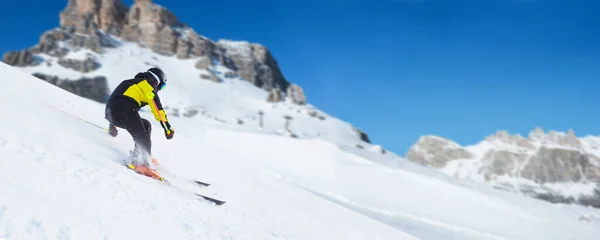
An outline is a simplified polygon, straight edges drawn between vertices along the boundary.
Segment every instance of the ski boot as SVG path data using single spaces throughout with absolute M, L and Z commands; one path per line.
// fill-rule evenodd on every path
M 147 158 L 140 156 L 137 152 L 133 151 L 130 151 L 131 157 L 130 156 L 130 160 L 127 164 L 128 168 L 129 168 L 140 174 L 153 178 L 160 181 L 165 181 L 164 177 L 161 176 L 155 169 L 151 168 L 150 164 L 148 163 Z M 152 162 L 154 163 L 156 159 L 152 158 Z

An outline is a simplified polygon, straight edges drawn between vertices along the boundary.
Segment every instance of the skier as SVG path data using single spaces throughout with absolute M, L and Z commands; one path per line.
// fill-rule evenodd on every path
M 174 130 L 169 123 L 167 116 L 163 108 L 159 97 L 158 92 L 164 89 L 167 83 L 167 78 L 164 72 L 158 68 L 151 68 L 144 72 L 140 72 L 132 79 L 125 80 L 118 85 L 112 93 L 106 104 L 105 113 L 105 117 L 109 123 L 109 134 L 115 138 L 118 133 L 117 127 L 127 130 L 131 135 L 135 143 L 134 151 L 131 151 L 131 162 L 127 163 L 130 168 L 149 176 L 159 178 L 158 174 L 149 168 L 148 160 L 151 160 L 156 166 L 159 162 L 152 157 L 151 146 L 151 124 L 148 120 L 141 118 L 138 112 L 142 107 L 148 105 L 155 118 L 162 126 L 167 139 L 173 138 L 174 134 Z

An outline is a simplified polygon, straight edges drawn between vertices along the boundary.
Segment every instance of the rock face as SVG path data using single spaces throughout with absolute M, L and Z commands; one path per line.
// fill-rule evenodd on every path
M 299 86 L 295 84 L 291 84 L 287 89 L 286 97 L 290 99 L 292 103 L 300 105 L 302 105 L 306 104 L 306 97 L 302 88 Z
M 535 146 L 534 146 L 532 141 L 524 138 L 522 136 L 518 135 L 511 135 L 506 131 L 498 131 L 493 135 L 491 135 L 487 137 L 484 141 L 492 144 L 508 144 L 513 145 L 518 148 L 527 149 L 531 149 L 529 150 L 535 149 Z
M 218 77 L 211 73 L 202 73 L 204 74 L 200 74 L 200 78 L 202 78 L 202 79 L 211 81 L 217 83 L 221 82 L 221 81 Z
M 529 180 L 537 186 L 523 185 L 517 186 L 520 191 L 530 196 L 552 202 L 575 203 L 592 206 L 600 207 L 600 156 L 596 155 L 600 153 L 600 139 L 595 137 L 583 139 L 577 138 L 573 130 L 569 129 L 566 133 L 554 131 L 545 132 L 539 127 L 530 132 L 528 138 L 524 138 L 519 135 L 511 135 L 505 131 L 499 131 L 488 137 L 478 144 L 465 148 L 444 138 L 426 136 L 419 139 L 418 143 L 411 147 L 405 159 L 421 164 L 437 168 L 444 168 L 447 162 L 455 160 L 474 161 L 479 162 L 474 174 L 482 174 L 487 182 L 493 180 L 492 184 L 502 185 L 505 178 Z M 576 196 L 546 188 L 547 184 L 576 184 L 596 184 L 596 190 Z M 477 149 L 478 154 L 469 153 L 466 149 Z
M 550 131 L 546 135 L 542 129 L 538 127 L 533 130 L 529 135 L 529 141 L 536 141 L 540 142 L 544 144 L 556 144 L 567 147 L 580 148 L 581 144 L 578 138 L 576 137 L 573 129 L 569 129 L 565 135 L 565 133 L 561 133 L 554 131 Z
M 7 64 L 12 66 L 23 67 L 33 65 L 37 64 L 36 63 L 33 55 L 29 50 L 20 51 L 20 52 L 16 51 L 5 53 L 2 59 L 3 62 Z
M 99 68 L 100 68 L 100 64 L 93 59 L 91 58 L 87 58 L 84 60 L 66 59 L 63 58 L 59 59 L 58 64 L 66 68 L 68 68 L 84 73 L 90 72 Z
M 545 147 L 541 147 L 538 151 L 529 161 L 522 171 L 522 177 L 532 180 L 539 183 L 579 182 L 584 178 L 591 180 L 600 181 L 600 177 L 598 174 L 600 168 L 592 165 L 590 157 L 578 151 L 562 149 L 553 149 Z
M 277 102 L 281 102 L 283 99 L 283 95 L 281 91 L 282 90 L 276 89 L 272 89 L 269 94 L 267 98 L 267 102 L 271 102 L 272 103 Z
M 45 32 L 40 39 L 39 43 L 31 49 L 32 53 L 37 54 L 44 53 L 54 57 L 63 57 L 69 53 L 67 46 L 75 50 L 84 49 L 89 49 L 97 53 L 102 53 L 104 48 L 111 48 L 116 46 L 109 35 L 106 35 L 97 30 L 89 34 L 81 35 L 83 34 L 77 34 L 75 28 L 62 27 Z
M 198 69 L 208 69 L 209 66 L 211 66 L 211 63 L 210 59 L 206 57 L 201 57 L 197 62 L 195 66 Z
M 40 41 L 36 46 L 32 48 L 32 52 L 37 54 L 44 53 L 54 57 L 63 57 L 68 53 L 68 49 L 61 47 L 59 43 L 69 40 L 72 36 L 66 30 L 62 29 L 55 29 L 53 30 L 47 31 L 41 36 Z
M 435 136 L 422 136 L 416 144 L 412 146 L 406 156 L 406 159 L 425 165 L 435 167 L 443 167 L 450 161 L 454 160 L 471 158 L 473 155 L 469 152 L 458 145 L 458 144 L 447 139 Z
M 358 136 L 360 140 L 365 142 L 367 143 L 371 143 L 370 138 L 369 140 L 368 134 L 364 132 L 358 128 L 354 127 L 352 127 L 352 129 L 357 136 Z
M 526 154 L 519 153 L 515 153 L 510 151 L 502 150 L 491 150 L 486 152 L 482 159 L 483 163 L 482 167 L 479 171 L 484 174 L 487 178 L 491 178 L 497 176 L 501 176 L 506 175 L 513 176 L 518 175 L 518 172 L 515 172 L 515 168 L 525 163 L 529 156 Z
M 225 55 L 233 60 L 233 66 L 229 66 L 238 71 L 238 72 L 241 77 L 259 87 L 269 91 L 274 88 L 286 91 L 290 84 L 284 77 L 280 70 L 277 62 L 266 47 L 259 44 L 254 44 L 241 41 L 219 40 L 218 45 L 225 51 Z
M 122 37 L 126 40 L 140 43 L 147 46 L 155 52 L 166 55 L 170 55 L 177 52 L 178 40 L 183 30 L 175 15 L 165 8 L 152 3 L 152 1 L 141 1 L 137 0 L 128 12 L 127 19 L 127 25 L 123 27 L 124 29 Z
M 120 35 L 120 32 L 127 13 L 127 8 L 121 0 L 69 0 L 67 7 L 60 13 L 60 26 L 66 26 L 73 27 L 76 32 L 82 34 L 92 34 L 98 29 L 102 30 L 109 34 Z
M 41 73 L 35 73 L 34 76 L 72 93 L 85 98 L 91 99 L 98 102 L 104 103 L 109 95 L 107 79 L 102 76 L 91 78 L 82 78 L 74 80 L 65 79 L 61 79 L 55 76 L 52 76 Z
M 237 73 L 231 71 L 227 71 L 226 73 L 225 71 L 224 77 L 227 78 L 234 78 L 238 77 Z

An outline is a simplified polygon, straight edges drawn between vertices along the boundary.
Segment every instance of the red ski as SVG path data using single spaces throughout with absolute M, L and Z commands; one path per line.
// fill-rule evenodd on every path
M 154 179 L 166 184 L 171 187 L 173 187 L 177 189 L 189 192 L 189 191 L 181 188 L 177 186 L 173 185 L 167 180 L 163 177 L 155 170 L 147 166 L 142 165 L 136 166 L 131 164 L 127 164 L 127 167 L 133 170 L 137 173 Z M 220 206 L 226 203 L 226 201 L 224 201 L 206 196 L 193 192 L 192 191 L 193 194 L 213 203 Z M 194 182 L 202 186 L 208 186 L 211 184 L 206 183 L 196 180 L 194 180 Z

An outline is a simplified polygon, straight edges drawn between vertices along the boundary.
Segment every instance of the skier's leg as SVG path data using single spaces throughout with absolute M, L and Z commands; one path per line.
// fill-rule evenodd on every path
M 125 111 L 117 111 L 112 114 L 113 120 L 116 126 L 126 129 L 131 135 L 135 143 L 135 147 L 134 152 L 139 157 L 133 157 L 141 159 L 143 164 L 147 163 L 146 159 L 151 155 L 151 149 L 150 136 L 147 132 L 147 127 L 139 115 L 137 111 L 123 110 Z
M 146 151 L 149 154 L 147 155 L 151 155 L 151 145 L 152 147 L 151 138 L 151 123 L 147 120 L 140 117 L 140 120 L 142 124 L 144 130 L 144 134 L 140 133 L 140 135 L 145 135 L 139 137 L 143 139 L 143 140 L 139 142 L 142 142 L 141 145 Z
M 135 114 L 136 116 L 131 118 L 133 119 L 131 128 L 130 132 L 134 138 L 136 145 L 136 149 L 138 157 L 137 162 L 133 163 L 135 171 L 139 173 L 156 179 L 162 181 L 165 179 L 149 165 L 150 159 L 155 166 L 159 165 L 157 161 L 151 156 L 151 125 L 149 121 L 140 117 L 139 114 Z
M 146 132 L 148 135 L 150 139 L 152 128 L 152 127 L 151 123 L 147 120 L 142 118 L 142 121 L 146 130 Z M 160 164 L 158 160 L 152 156 L 151 155 L 151 160 L 155 167 L 156 165 L 156 167 L 160 166 Z M 151 149 L 152 144 L 150 141 L 149 146 Z
M 147 126 L 138 114 L 135 113 L 136 117 L 132 117 L 130 125 L 128 130 L 134 139 L 136 146 L 136 152 L 139 154 L 143 164 L 147 164 L 147 162 L 151 155 L 151 138 L 147 131 L 148 131 Z
M 141 119 L 142 121 L 147 134 L 150 136 L 151 134 L 152 127 L 151 123 L 147 120 L 143 118 Z
M 111 113 L 112 119 L 115 125 L 128 131 L 134 139 L 135 144 L 135 148 L 129 161 L 128 160 L 126 165 L 138 173 L 154 178 L 161 181 L 165 179 L 157 172 L 151 168 L 150 169 L 148 161 L 150 154 L 150 134 L 151 126 L 150 122 L 140 117 L 137 111 L 129 110 L 122 110 Z
M 127 129 L 126 125 L 130 116 L 131 112 L 130 110 L 119 110 L 115 111 L 111 111 L 106 113 L 106 117 L 110 124 L 116 125 L 115 126 L 123 129 Z

